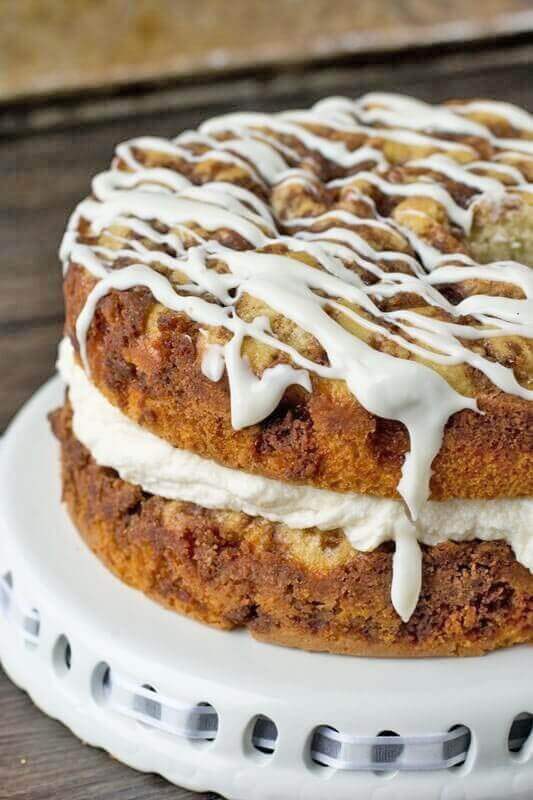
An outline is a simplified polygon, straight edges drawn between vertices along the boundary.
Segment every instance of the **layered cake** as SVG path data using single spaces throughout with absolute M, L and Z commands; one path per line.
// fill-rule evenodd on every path
M 82 537 L 118 578 L 178 612 L 225 629 L 245 627 L 258 639 L 305 649 L 374 656 L 470 655 L 533 640 L 533 196 L 533 116 L 506 103 L 478 100 L 434 106 L 396 95 L 373 93 L 359 99 L 329 98 L 307 110 L 274 114 L 238 113 L 213 119 L 170 140 L 144 136 L 118 146 L 110 170 L 94 178 L 91 195 L 74 210 L 62 246 L 66 323 L 58 366 L 68 388 L 64 406 L 51 416 L 61 446 L 64 501 Z

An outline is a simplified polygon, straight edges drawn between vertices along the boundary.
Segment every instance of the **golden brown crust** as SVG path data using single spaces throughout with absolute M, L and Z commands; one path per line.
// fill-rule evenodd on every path
M 351 491 L 391 497 L 397 495 L 396 489 L 409 440 L 402 424 L 379 418 L 366 411 L 340 381 L 314 379 L 312 394 L 293 386 L 286 393 L 278 409 L 261 423 L 236 432 L 231 425 L 229 391 L 226 378 L 216 383 L 203 376 L 200 369 L 202 341 L 198 326 L 184 316 L 155 305 L 148 289 L 137 289 L 126 292 L 113 292 L 100 301 L 87 339 L 92 380 L 111 402 L 144 427 L 178 447 L 184 448 L 232 467 L 278 479 L 306 483 L 338 491 Z M 478 384 L 478 400 L 483 416 L 466 410 L 452 416 L 446 428 L 441 450 L 433 464 L 431 495 L 434 499 L 528 496 L 533 494 L 533 411 L 531 403 L 496 390 L 493 386 Z M 67 316 L 66 331 L 76 347 L 75 321 L 95 280 L 82 267 L 72 266 L 64 283 Z
M 375 656 L 477 655 L 494 649 L 533 640 L 533 576 L 515 560 L 510 547 L 502 542 L 447 543 L 423 549 L 423 588 L 418 607 L 407 625 L 401 622 L 389 601 L 393 545 L 384 545 L 370 553 L 355 552 L 341 533 L 300 532 L 239 513 L 207 510 L 192 504 L 175 502 L 148 495 L 138 487 L 122 481 L 112 469 L 99 467 L 72 434 L 69 404 L 52 415 L 53 428 L 62 446 L 63 495 L 72 518 L 94 552 L 124 581 L 171 608 L 203 622 L 227 629 L 244 626 L 258 639 L 307 649 Z

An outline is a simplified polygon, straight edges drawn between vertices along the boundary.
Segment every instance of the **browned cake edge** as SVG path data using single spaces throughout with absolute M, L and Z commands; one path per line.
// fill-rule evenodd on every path
M 144 493 L 140 487 L 122 481 L 113 470 L 99 466 L 72 433 L 69 402 L 51 415 L 52 427 L 61 444 L 64 500 L 74 523 L 91 549 L 120 579 L 170 608 L 205 623 L 227 629 L 245 626 L 256 639 L 310 650 L 370 656 L 405 656 L 478 655 L 498 648 L 533 641 L 533 575 L 516 561 L 510 547 L 503 542 L 449 542 L 433 547 L 423 547 L 423 587 L 418 607 L 408 623 L 402 623 L 392 607 L 390 596 L 393 544 L 386 544 L 369 553 L 354 552 L 343 561 L 328 558 L 328 549 L 338 547 L 343 535 L 321 533 L 322 560 L 296 559 L 286 546 L 276 524 L 230 512 L 211 511 L 189 503 L 179 503 Z
M 199 327 L 184 315 L 166 310 L 158 319 L 156 331 L 147 332 L 148 320 L 156 304 L 146 288 L 111 293 L 99 302 L 87 341 L 92 381 L 107 398 L 137 423 L 179 448 L 186 449 L 230 467 L 280 480 L 304 483 L 337 491 L 351 491 L 389 497 L 396 496 L 404 457 L 410 445 L 403 424 L 374 416 L 363 408 L 340 381 L 314 379 L 311 395 L 298 387 L 289 387 L 276 411 L 259 424 L 237 431 L 231 426 L 229 390 L 226 375 L 217 384 L 202 375 Z M 483 415 L 466 410 L 452 416 L 445 429 L 442 447 L 433 464 L 431 492 L 432 499 L 517 497 L 533 495 L 533 410 L 530 402 L 491 388 L 477 396 Z M 66 276 L 64 287 L 67 316 L 66 330 L 76 349 L 75 322 L 95 281 L 82 267 L 73 266 Z

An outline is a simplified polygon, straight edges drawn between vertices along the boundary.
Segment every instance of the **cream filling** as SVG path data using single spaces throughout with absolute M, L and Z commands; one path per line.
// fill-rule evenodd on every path
M 76 436 L 91 453 L 98 464 L 115 469 L 123 480 L 139 485 L 147 492 L 169 499 L 191 502 L 207 508 L 237 511 L 282 523 L 294 529 L 317 528 L 321 530 L 342 529 L 354 548 L 366 552 L 389 540 L 395 540 L 391 597 L 394 608 L 404 621 L 408 621 L 416 606 L 422 585 L 422 562 L 419 544 L 434 545 L 447 540 L 460 541 L 479 539 L 487 541 L 504 540 L 511 545 L 518 561 L 533 571 L 533 500 L 525 498 L 513 499 L 427 501 L 416 522 L 409 521 L 401 501 L 353 493 L 340 493 L 308 486 L 291 484 L 232 469 L 173 446 L 136 424 L 111 404 L 94 386 L 75 360 L 72 346 L 66 338 L 60 345 L 58 368 L 68 386 L 73 412 L 73 429 Z

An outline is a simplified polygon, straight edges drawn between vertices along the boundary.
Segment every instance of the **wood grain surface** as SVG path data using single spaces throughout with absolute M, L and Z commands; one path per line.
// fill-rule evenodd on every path
M 200 795 L 172 786 L 159 776 L 136 773 L 124 767 L 106 753 L 76 741 L 65 727 L 37 711 L 26 694 L 13 686 L 0 668 L 0 800 L 168 800 L 190 800 L 216 800 L 217 795 L 210 793 Z
M 323 68 L 245 76 L 227 83 L 168 86 L 164 91 L 74 100 L 65 103 L 0 112 L 0 131 L 5 132 L 0 148 L 0 359 L 3 374 L 0 383 L 0 430 L 33 390 L 53 371 L 54 353 L 61 329 L 62 305 L 57 248 L 68 214 L 76 202 L 87 193 L 91 176 L 108 165 L 114 143 L 137 134 L 172 135 L 210 115 L 239 107 L 263 109 L 303 106 L 328 93 L 355 95 L 371 89 L 404 91 L 434 102 L 449 97 L 488 96 L 516 103 L 533 111 L 533 42 L 522 36 L 513 44 L 507 42 L 466 52 L 464 48 L 436 52 L 422 49 L 394 57 L 374 58 L 370 64 L 338 64 Z M 160 778 L 138 774 L 113 761 L 108 755 L 80 744 L 61 725 L 44 717 L 32 707 L 31 702 L 0 673 L 0 800 L 148 800 L 152 798 L 215 798 L 210 794 L 200 796 L 169 786 Z

